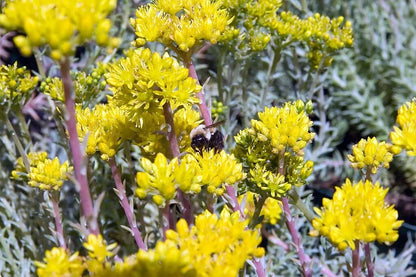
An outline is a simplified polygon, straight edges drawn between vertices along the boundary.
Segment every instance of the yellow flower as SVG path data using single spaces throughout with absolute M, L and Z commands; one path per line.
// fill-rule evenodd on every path
M 103 160 L 107 160 L 115 155 L 121 143 L 126 139 L 132 138 L 134 133 L 134 124 L 130 121 L 126 115 L 126 113 L 110 104 L 98 104 L 92 111 L 88 108 L 82 109 L 78 105 L 76 114 L 78 135 L 81 142 L 87 139 L 86 152 L 88 155 L 92 155 L 97 151 L 101 151 L 101 157 Z
M 177 225 L 177 231 L 169 230 L 166 232 L 167 242 L 171 241 L 175 243 L 181 252 L 188 253 L 191 258 L 191 263 L 196 270 L 199 276 L 237 276 L 239 271 L 243 266 L 246 260 L 255 257 L 260 257 L 264 255 L 264 248 L 258 248 L 261 238 L 257 230 L 247 230 L 247 221 L 241 221 L 239 213 L 237 212 L 231 214 L 224 209 L 220 217 L 207 211 L 202 214 L 197 216 L 195 220 L 195 225 L 189 228 L 185 220 L 180 219 Z
M 261 211 L 260 216 L 264 216 L 263 221 L 265 223 L 269 223 L 273 225 L 277 223 L 280 218 L 281 211 L 281 201 L 268 197 L 265 202 L 263 206 Z M 248 192 L 238 197 L 241 206 L 244 207 L 244 212 L 247 217 L 250 218 L 254 215 L 255 206 L 254 202 L 254 198 L 258 199 L 258 195 L 249 191 Z
M 207 185 L 207 191 L 212 194 L 221 195 L 224 191 L 221 185 L 228 184 L 234 184 L 240 181 L 246 177 L 242 170 L 242 164 L 237 161 L 233 155 L 228 154 L 224 151 L 216 153 L 215 149 L 211 149 L 213 150 L 203 152 L 202 155 L 197 154 L 195 157 L 199 164 L 201 168 L 202 179 L 201 181 L 203 185 Z
M 416 100 L 411 101 L 413 102 L 408 102 L 400 107 L 398 111 L 396 122 L 399 126 L 394 126 L 394 131 L 390 132 L 390 137 L 394 145 L 406 150 L 409 156 L 416 156 Z
M 285 181 L 285 177 L 279 174 L 275 174 L 272 172 L 265 169 L 267 168 L 262 167 L 257 164 L 254 169 L 250 169 L 250 181 L 254 182 L 260 189 L 262 191 L 268 192 L 271 197 L 276 198 L 280 198 L 285 195 L 287 191 L 291 189 L 291 184 Z
M 270 108 L 266 107 L 264 112 L 258 113 L 260 121 L 254 120 L 251 121 L 252 127 L 256 132 L 264 136 L 268 140 L 269 140 L 273 148 L 273 151 L 277 152 L 291 150 L 297 154 L 302 155 L 301 151 L 306 145 L 310 141 L 314 138 L 315 134 L 308 132 L 313 123 L 309 118 L 303 108 L 303 102 L 299 100 L 297 102 L 287 103 L 281 108 L 274 107 Z M 298 109 L 300 105 L 302 109 Z
M 72 167 L 69 166 L 69 162 L 67 160 L 61 165 L 58 158 L 56 156 L 53 160 L 47 159 L 43 162 L 39 162 L 36 167 L 31 167 L 29 175 L 28 175 L 30 180 L 28 184 L 33 187 L 38 187 L 44 190 L 58 190 L 62 185 L 64 180 L 68 180 L 68 176 L 72 171 Z
M 131 19 L 131 24 L 135 30 L 137 37 L 135 45 L 141 47 L 147 42 L 158 41 L 169 47 L 173 48 L 177 52 L 189 52 L 187 56 L 189 57 L 206 41 L 215 44 L 223 33 L 227 25 L 231 23 L 231 19 L 226 10 L 221 8 L 221 1 L 203 0 L 189 0 L 185 1 L 179 0 L 172 1 L 162 0 L 157 0 L 152 3 L 141 7 L 136 12 L 136 19 Z
M 78 252 L 70 256 L 65 249 L 55 247 L 51 250 L 47 250 L 45 254 L 44 263 L 36 261 L 35 262 L 37 269 L 37 273 L 39 277 L 62 276 L 73 276 L 71 277 L 81 276 L 85 268 L 83 264 L 82 258 L 78 256 Z
M 151 194 L 155 196 L 153 199 L 156 204 L 160 206 L 164 206 L 166 201 L 168 201 L 174 198 L 176 194 L 175 172 L 175 168 L 178 164 L 176 157 L 168 163 L 167 159 L 162 153 L 158 153 L 153 164 L 150 160 L 143 158 L 141 160 L 141 166 L 144 171 L 142 172 L 138 172 L 136 176 L 137 183 L 139 187 L 136 191 L 136 195 L 141 198 L 145 198 L 147 194 Z
M 12 107 L 20 110 L 25 101 L 29 98 L 30 94 L 36 87 L 39 80 L 38 76 L 32 77 L 30 71 L 25 68 L 27 67 L 17 67 L 17 62 L 12 65 L 2 65 L 0 68 L 0 107 L 4 108 L 3 106 L 11 105 Z
M 158 113 L 163 115 L 163 111 L 162 107 L 167 101 L 172 106 L 172 110 L 181 107 L 187 107 L 200 101 L 195 95 L 201 90 L 201 86 L 197 84 L 195 80 L 189 76 L 188 69 L 182 66 L 174 59 L 166 53 L 162 56 L 157 53 L 153 53 L 148 49 L 139 49 L 134 51 L 130 51 L 127 58 L 122 59 L 114 64 L 109 65 L 109 71 L 105 76 L 110 89 L 115 94 L 109 98 L 109 102 L 126 111 L 128 115 L 140 128 L 148 113 Z
M 99 64 L 98 68 L 94 68 L 90 74 L 83 72 L 71 72 L 76 97 L 74 102 L 85 105 L 89 104 L 91 100 L 104 90 L 106 83 L 103 78 L 105 67 L 103 64 Z M 41 82 L 40 89 L 44 94 L 49 95 L 53 99 L 59 101 L 64 102 L 64 93 L 62 81 L 60 78 L 56 77 L 52 78 L 48 77 L 45 80 Z
M 33 187 L 37 187 L 44 190 L 58 190 L 62 185 L 64 180 L 68 180 L 68 176 L 72 171 L 72 167 L 70 166 L 68 161 L 66 161 L 62 164 L 60 164 L 59 160 L 56 156 L 53 160 L 47 159 L 47 152 L 30 152 L 28 155 L 30 166 L 29 172 L 28 173 L 23 163 L 23 158 L 20 157 L 17 161 L 17 164 L 15 168 L 12 172 L 12 178 L 19 180 L 27 181 L 29 185 Z
M 348 246 L 355 250 L 355 241 L 367 242 L 377 241 L 380 243 L 390 244 L 397 240 L 399 235 L 397 230 L 401 225 L 403 221 L 397 220 L 398 214 L 393 206 L 387 206 L 384 199 L 388 189 L 383 189 L 378 182 L 374 184 L 369 181 L 353 184 L 347 179 L 345 183 L 341 188 L 337 187 L 332 200 L 324 198 L 322 208 L 313 208 L 318 215 L 312 222 L 315 232 L 311 232 L 312 235 L 320 234 L 327 237 L 333 244 L 341 250 L 345 250 Z
M 88 268 L 91 275 L 98 277 L 122 277 L 126 276 L 137 277 L 168 277 L 172 276 L 183 277 L 196 277 L 196 272 L 191 263 L 192 257 L 185 251 L 181 251 L 173 241 L 159 241 L 154 249 L 146 251 L 140 250 L 134 255 L 128 256 L 122 261 L 117 262 L 113 267 L 109 267 L 92 271 Z
M 348 155 L 348 158 L 352 164 L 352 168 L 362 169 L 366 167 L 371 169 L 371 174 L 376 174 L 379 167 L 384 166 L 382 167 L 388 168 L 389 164 L 392 160 L 394 154 L 398 154 L 401 150 L 388 143 L 382 142 L 378 142 L 375 137 L 371 138 L 370 137 L 366 139 L 368 140 L 361 139 L 358 144 L 352 146 L 352 154 Z
M 9 1 L 3 9 L 3 14 L 0 15 L 0 25 L 6 29 L 21 31 L 28 35 L 25 37 L 20 35 L 15 37 L 14 41 L 16 45 L 25 56 L 29 56 L 33 48 L 41 46 L 49 45 L 51 49 L 51 57 L 56 60 L 60 60 L 64 56 L 72 55 L 76 47 L 94 38 L 99 45 L 113 47 L 118 45 L 118 39 L 109 37 L 108 34 L 111 27 L 111 22 L 106 17 L 116 6 L 116 0 L 83 0 L 65 1 L 43 0 L 25 1 L 27 0 L 18 0 L 16 1 Z
M 111 257 L 115 255 L 111 251 L 117 246 L 117 242 L 110 245 L 107 245 L 103 238 L 101 234 L 97 235 L 91 234 L 89 236 L 88 234 L 87 242 L 83 243 L 83 246 L 88 250 L 88 254 L 90 258 L 98 260 L 99 262 L 103 262 L 107 257 Z

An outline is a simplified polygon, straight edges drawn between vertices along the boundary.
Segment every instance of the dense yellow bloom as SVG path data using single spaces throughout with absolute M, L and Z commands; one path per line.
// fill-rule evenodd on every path
M 38 76 L 32 77 L 30 71 L 25 68 L 27 67 L 17 67 L 17 62 L 12 65 L 2 65 L 0 68 L 0 107 L 10 105 L 21 110 L 21 106 L 25 103 L 22 102 L 29 98 L 30 94 L 36 87 L 39 80 Z
M 74 277 L 81 276 L 85 268 L 83 264 L 82 258 L 78 256 L 78 252 L 74 253 L 73 255 L 69 256 L 68 252 L 63 248 L 54 247 L 52 250 L 47 250 L 43 259 L 44 263 L 36 261 L 35 262 L 37 269 L 37 273 L 39 277 L 49 277 L 53 276 L 60 277 L 64 277 L 69 276 Z
M 153 201 L 157 204 L 161 206 L 165 205 L 165 201 L 168 201 L 174 198 L 176 194 L 175 173 L 175 168 L 178 163 L 176 158 L 169 162 L 168 162 L 166 158 L 162 153 L 158 153 L 153 164 L 150 160 L 143 158 L 141 160 L 141 166 L 145 172 L 138 172 L 136 176 L 137 183 L 139 187 L 136 191 L 136 195 L 141 198 L 145 198 L 148 193 L 154 194 Z
M 333 244 L 341 250 L 345 250 L 348 246 L 355 250 L 355 241 L 369 242 L 376 241 L 383 243 L 390 244 L 397 240 L 399 235 L 397 230 L 401 225 L 403 221 L 397 220 L 398 214 L 393 206 L 389 206 L 383 201 L 388 189 L 383 189 L 378 182 L 374 184 L 369 181 L 353 184 L 347 179 L 345 183 L 341 188 L 337 187 L 332 200 L 323 198 L 323 207 L 314 209 L 318 216 L 311 222 L 316 231 L 310 234 L 315 235 L 320 234 L 327 237 Z
M 136 19 L 131 19 L 131 24 L 135 30 L 137 37 L 135 44 L 137 46 L 142 46 L 147 42 L 157 41 L 162 43 L 167 46 L 172 48 L 176 51 L 188 52 L 188 58 L 206 41 L 215 44 L 218 40 L 231 20 L 225 9 L 221 9 L 221 1 L 213 0 L 176 0 L 172 1 L 164 0 L 157 0 L 152 3 L 141 7 L 136 12 Z
M 283 175 L 269 171 L 264 167 L 256 165 L 254 169 L 250 169 L 250 181 L 254 182 L 260 189 L 262 191 L 267 191 L 271 197 L 276 198 L 280 198 L 285 195 L 287 191 L 291 189 L 291 184 L 285 181 L 285 177 Z
M 284 150 L 286 151 L 291 150 L 295 153 L 300 155 L 302 154 L 301 150 L 314 138 L 315 134 L 308 131 L 313 123 L 309 118 L 303 108 L 303 102 L 299 100 L 299 101 L 291 103 L 291 102 L 286 103 L 283 108 L 274 107 L 268 108 L 266 107 L 264 112 L 258 113 L 260 121 L 256 120 L 251 120 L 251 125 L 255 132 L 259 134 L 259 139 L 268 140 L 273 148 L 273 152 L 277 153 Z
M 145 158 L 140 159 L 143 172 L 138 172 L 136 176 L 137 182 L 139 187 L 136 191 L 136 195 L 141 198 L 145 198 L 148 195 L 152 195 L 155 203 L 159 205 L 164 205 L 166 201 L 173 199 L 176 195 L 177 187 L 186 193 L 200 193 L 201 187 L 206 185 L 209 193 L 220 195 L 224 192 L 222 185 L 227 184 L 233 184 L 241 180 L 245 177 L 242 171 L 242 165 L 236 161 L 233 155 L 226 154 L 224 151 L 217 153 L 213 150 L 204 152 L 202 156 L 198 154 L 193 155 L 189 154 L 183 157 L 179 165 L 177 158 L 173 158 L 169 163 L 167 159 L 161 152 L 157 154 L 154 163 Z
M 188 69 L 182 66 L 174 59 L 166 53 L 162 56 L 157 53 L 153 53 L 148 49 L 139 49 L 129 52 L 127 58 L 122 59 L 114 64 L 109 65 L 109 72 L 105 75 L 107 82 L 110 86 L 110 90 L 114 93 L 113 97 L 109 97 L 109 102 L 126 111 L 129 117 L 134 120 L 140 128 L 148 113 L 158 113 L 163 114 L 163 105 L 167 102 L 171 104 L 173 110 L 182 106 L 189 106 L 200 101 L 195 95 L 202 89 L 193 78 L 189 77 Z
M 134 125 L 128 118 L 125 112 L 112 105 L 106 104 L 98 104 L 92 111 L 88 108 L 82 109 L 78 105 L 76 114 L 78 135 L 81 142 L 88 138 L 86 145 L 86 154 L 91 155 L 97 151 L 101 151 L 101 157 L 103 160 L 107 160 L 115 155 L 124 139 L 128 139 L 132 137 L 134 132 Z
M 207 211 L 202 214 L 197 216 L 195 220 L 195 225 L 189 228 L 185 220 L 180 219 L 177 225 L 177 232 L 169 229 L 166 233 L 167 241 L 172 241 L 176 243 L 181 252 L 188 253 L 191 258 L 191 263 L 196 270 L 199 276 L 237 276 L 239 271 L 243 266 L 246 260 L 255 257 L 260 257 L 264 255 L 264 249 L 257 247 L 261 240 L 258 231 L 247 230 L 247 221 L 240 221 L 240 213 L 236 212 L 231 214 L 224 209 L 220 217 Z
M 159 241 L 154 249 L 146 251 L 143 250 L 139 250 L 136 255 L 128 256 L 121 262 L 117 262 L 113 267 L 109 267 L 92 271 L 88 268 L 91 275 L 98 277 L 123 277 L 127 276 L 132 277 L 168 277 L 172 276 L 183 277 L 196 277 L 196 272 L 191 263 L 192 257 L 186 252 L 180 250 L 174 242 L 170 241 Z
M 223 184 L 233 184 L 240 181 L 246 177 L 242 170 L 242 164 L 237 161 L 233 155 L 228 154 L 224 151 L 216 153 L 215 149 L 211 149 L 213 150 L 203 152 L 203 155 L 197 155 L 195 156 L 201 168 L 202 173 L 202 184 L 207 186 L 208 193 L 212 193 L 217 195 L 221 195 L 224 191 L 222 187 Z
M 62 164 L 60 164 L 59 160 L 56 156 L 53 160 L 47 159 L 47 152 L 32 152 L 28 154 L 30 168 L 28 173 L 23 163 L 23 158 L 20 157 L 17 161 L 17 164 L 15 170 L 13 170 L 11 174 L 14 179 L 22 180 L 27 181 L 29 185 L 33 187 L 37 187 L 44 190 L 58 190 L 62 185 L 64 180 L 68 180 L 68 176 L 72 171 L 72 167 L 70 166 L 68 161 L 66 161 Z
M 416 100 L 411 101 L 413 102 L 408 102 L 399 108 L 397 117 L 395 122 L 400 126 L 394 126 L 394 131 L 390 132 L 390 137 L 394 145 L 398 146 L 406 150 L 408 155 L 412 156 L 416 156 Z
M 303 149 L 312 139 L 316 135 L 308 130 L 312 126 L 312 122 L 306 114 L 311 112 L 311 102 L 305 103 L 299 100 L 295 102 L 288 102 L 281 108 L 276 107 L 268 108 L 266 107 L 264 112 L 257 113 L 260 120 L 251 120 L 252 127 L 242 130 L 235 138 L 236 146 L 233 152 L 248 174 L 246 179 L 241 188 L 243 193 L 249 191 L 277 199 L 282 198 L 293 185 L 300 186 L 305 184 L 313 169 L 313 161 L 304 161 L 303 154 Z
M 348 158 L 352 164 L 353 168 L 361 169 L 365 168 L 371 168 L 371 173 L 376 174 L 378 168 L 382 166 L 388 169 L 389 164 L 392 160 L 394 154 L 398 154 L 400 152 L 400 148 L 394 146 L 388 143 L 382 142 L 378 142 L 375 137 L 371 138 L 367 138 L 367 140 L 361 139 L 358 144 L 352 146 L 352 154 L 348 155 Z
M 105 242 L 101 234 L 98 235 L 90 234 L 87 239 L 87 242 L 83 243 L 83 246 L 88 250 L 88 254 L 89 260 L 88 258 L 86 262 L 88 270 L 90 273 L 90 275 L 96 275 L 93 273 L 97 273 L 105 271 L 105 269 L 111 268 L 111 263 L 107 260 L 114 256 L 113 250 L 117 247 L 117 243 L 112 243 L 114 244 L 109 245 Z
M 269 223 L 273 225 L 277 223 L 280 218 L 281 211 L 281 205 L 280 201 L 273 198 L 268 197 L 265 202 L 260 213 L 260 216 L 264 216 L 263 221 L 265 223 Z M 238 197 L 240 204 L 244 209 L 244 212 L 247 218 L 251 218 L 254 214 L 255 208 L 254 198 L 258 199 L 258 195 L 249 191 L 248 192 Z
M 103 78 L 105 67 L 102 63 L 97 67 L 92 70 L 91 74 L 87 74 L 81 71 L 75 72 L 71 72 L 74 88 L 76 98 L 74 102 L 79 103 L 84 105 L 89 104 L 90 100 L 97 96 L 101 92 L 105 89 L 106 83 Z M 56 77 L 52 78 L 48 77 L 43 81 L 41 82 L 40 89 L 44 94 L 49 95 L 53 99 L 59 101 L 64 102 L 64 93 L 63 86 L 61 78 Z
M 51 49 L 51 56 L 53 59 L 60 60 L 62 56 L 67 56 L 74 53 L 75 47 L 93 39 L 101 46 L 117 46 L 118 39 L 109 37 L 108 34 L 111 27 L 111 21 L 105 17 L 116 7 L 116 0 L 80 0 L 68 1 L 62 0 L 58 1 L 54 0 L 18 0 L 14 1 L 8 1 L 0 17 L 0 25 L 6 29 L 20 31 L 28 35 L 27 37 L 21 36 L 16 36 L 14 40 L 15 44 L 19 48 L 23 55 L 29 56 L 33 48 L 41 46 L 49 45 Z

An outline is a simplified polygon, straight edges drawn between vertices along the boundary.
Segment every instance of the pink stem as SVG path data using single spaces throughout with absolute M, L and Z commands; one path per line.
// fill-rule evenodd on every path
M 200 101 L 198 105 L 205 124 L 207 126 L 212 124 L 212 121 L 210 112 L 207 107 L 203 92 L 204 91 L 200 91 L 197 95 Z M 199 85 L 200 83 L 194 66 L 192 62 L 193 61 L 190 61 L 185 63 L 189 71 L 189 76 L 196 80 Z
M 232 199 L 232 203 L 230 203 L 231 206 L 234 212 L 239 211 L 240 213 L 240 218 L 243 219 L 245 218 L 245 215 L 239 204 L 235 191 L 234 187 L 230 185 L 226 185 L 226 187 L 227 195 Z
M 283 205 L 283 209 L 286 221 L 286 224 L 290 233 L 292 237 L 293 243 L 295 247 L 299 257 L 300 262 L 300 266 L 302 267 L 303 272 L 303 276 L 307 277 L 311 277 L 312 273 L 309 265 L 311 260 L 309 256 L 304 253 L 303 247 L 301 243 L 301 241 L 296 228 L 295 221 L 292 216 L 290 210 L 288 201 L 287 197 L 283 197 L 282 200 Z
M 374 277 L 374 263 L 372 261 L 370 247 L 369 243 L 366 243 L 364 246 L 365 257 L 368 272 L 367 276 L 370 277 Z
M 70 62 L 68 57 L 62 62 L 60 64 L 60 68 L 62 81 L 64 90 L 66 111 L 64 118 L 66 122 L 72 156 L 76 179 L 79 185 L 79 191 L 81 207 L 88 224 L 89 230 L 92 234 L 99 234 L 99 228 L 97 219 L 95 215 L 92 201 L 88 184 L 86 164 L 84 156 L 83 156 L 77 130 L 75 112 L 75 93 L 73 89 L 70 71 Z
M 133 212 L 130 205 L 129 205 L 124 186 L 121 179 L 120 173 L 117 166 L 114 158 L 110 158 L 109 163 L 116 186 L 116 188 L 118 191 L 118 196 L 120 200 L 120 203 L 124 211 L 134 238 L 139 248 L 141 249 L 148 250 L 144 243 L 136 223 L 133 218 Z
M 358 240 L 356 241 L 355 242 L 355 250 L 352 251 L 352 277 L 359 277 L 360 275 L 360 257 L 359 250 L 360 244 Z
M 322 265 L 322 269 L 321 270 L 322 274 L 326 275 L 324 276 L 333 277 L 338 277 L 338 275 L 334 274 L 326 265 Z
M 59 206 L 58 201 L 53 195 L 52 197 L 52 201 L 54 217 L 55 218 L 56 232 L 57 239 L 59 243 L 60 247 L 65 249 L 67 248 L 66 243 L 64 237 L 63 231 L 62 220 L 60 214 Z
M 179 157 L 180 153 L 179 146 L 174 127 L 174 119 L 172 110 L 169 102 L 166 102 L 163 106 L 165 121 L 170 127 L 168 134 L 168 138 L 171 152 L 173 157 Z M 193 224 L 193 219 L 191 205 L 188 197 L 178 188 L 177 192 L 179 200 L 183 205 L 183 209 L 182 213 L 183 213 L 185 219 L 189 225 Z M 170 213 L 170 211 L 168 208 L 167 212 Z M 170 214 L 167 218 L 168 219 L 170 218 Z

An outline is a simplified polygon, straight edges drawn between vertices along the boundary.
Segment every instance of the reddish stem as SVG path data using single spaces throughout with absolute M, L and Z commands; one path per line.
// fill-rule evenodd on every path
M 235 191 L 234 187 L 230 185 L 226 185 L 226 189 L 228 197 L 229 197 L 232 199 L 232 203 L 230 203 L 231 206 L 234 212 L 239 211 L 240 213 L 240 218 L 243 219 L 245 218 L 245 215 L 239 204 Z
M 109 164 L 111 168 L 112 172 L 113 178 L 115 182 L 118 192 L 117 194 L 120 200 L 120 203 L 124 211 L 128 221 L 131 230 L 136 243 L 140 249 L 147 250 L 147 248 L 142 239 L 140 232 L 134 219 L 132 208 L 129 204 L 124 185 L 123 185 L 119 171 L 114 158 L 109 158 Z
M 292 237 L 293 243 L 296 249 L 303 272 L 303 276 L 307 277 L 311 277 L 312 273 L 309 265 L 311 260 L 309 256 L 306 254 L 304 252 L 302 244 L 296 228 L 295 221 L 292 216 L 291 213 L 287 197 L 283 197 L 282 199 L 283 209 L 286 221 L 286 224 L 289 231 Z
M 165 121 L 169 126 L 168 137 L 171 152 L 173 157 L 175 158 L 179 157 L 180 153 L 179 146 L 174 127 L 174 122 L 173 113 L 169 102 L 166 102 L 163 106 Z M 193 220 L 191 205 L 189 198 L 178 188 L 177 193 L 178 197 L 181 202 L 183 206 L 182 212 L 185 219 L 189 225 L 193 225 Z M 170 213 L 170 210 L 168 208 L 167 213 Z M 168 221 L 171 216 L 169 215 L 170 216 L 167 217 Z
M 360 244 L 358 240 L 356 241 L 355 242 L 355 250 L 352 250 L 352 277 L 359 277 L 360 275 L 360 257 L 359 250 Z
M 365 259 L 368 272 L 367 276 L 370 277 L 374 277 L 374 263 L 372 261 L 370 248 L 370 244 L 368 243 L 367 243 L 364 245 Z
M 165 121 L 169 126 L 168 134 L 168 138 L 170 146 L 171 153 L 174 158 L 179 157 L 180 153 L 178 142 L 175 131 L 174 126 L 174 122 L 173 113 L 169 102 L 166 102 L 163 106 Z
M 197 95 L 200 101 L 198 105 L 205 124 L 207 126 L 212 124 L 212 121 L 210 112 L 206 104 L 205 98 L 204 97 L 203 90 L 201 90 Z M 190 62 L 185 62 L 185 64 L 189 71 L 189 76 L 196 80 L 198 84 L 200 84 L 195 68 L 191 60 Z
M 52 195 L 51 199 L 53 208 L 53 212 L 55 221 L 56 229 L 56 234 L 58 242 L 60 247 L 65 249 L 67 248 L 66 243 L 64 237 L 63 230 L 62 221 L 60 213 L 58 201 L 59 197 L 59 193 L 57 198 Z
M 97 219 L 95 215 L 87 178 L 86 160 L 82 153 L 76 125 L 75 108 L 75 93 L 73 89 L 70 71 L 70 63 L 69 58 L 65 58 L 65 60 L 60 63 L 60 69 L 64 92 L 66 112 L 64 116 L 67 128 L 74 167 L 76 179 L 79 185 L 79 189 L 80 201 L 83 214 L 86 218 L 89 230 L 92 234 L 99 234 L 99 228 Z

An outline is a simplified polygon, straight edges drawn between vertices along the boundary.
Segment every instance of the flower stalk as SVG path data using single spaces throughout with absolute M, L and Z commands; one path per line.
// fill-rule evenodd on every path
M 67 127 L 71 152 L 73 161 L 76 179 L 79 185 L 79 189 L 80 201 L 83 213 L 86 218 L 89 230 L 92 234 L 99 234 L 99 228 L 97 218 L 94 212 L 93 202 L 92 201 L 87 178 L 86 160 L 82 153 L 76 124 L 75 111 L 75 94 L 70 73 L 70 62 L 67 56 L 60 64 L 60 68 L 65 98 L 65 102 L 66 112 L 64 117 Z
M 60 247 L 65 249 L 67 248 L 66 243 L 64 238 L 62 222 L 59 206 L 59 191 L 53 191 L 51 195 L 51 199 L 53 208 L 53 213 L 55 221 L 56 229 L 56 236 Z
M 359 253 L 360 243 L 357 239 L 355 242 L 355 248 L 356 249 L 352 250 L 352 277 L 359 277 L 360 275 L 360 255 Z
M 128 221 L 132 234 L 139 249 L 147 250 L 147 248 L 143 241 L 141 235 L 134 217 L 132 209 L 129 204 L 125 189 L 125 187 L 122 182 L 119 170 L 116 163 L 114 156 L 113 158 L 109 159 L 109 164 L 111 168 L 113 177 L 116 184 L 117 194 L 120 200 L 120 203 L 123 209 Z

